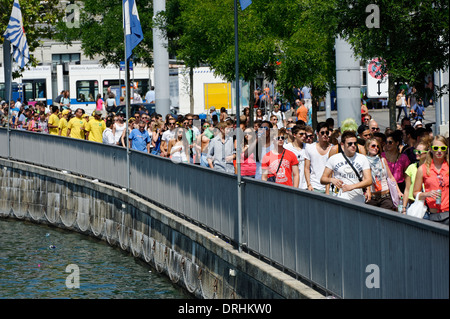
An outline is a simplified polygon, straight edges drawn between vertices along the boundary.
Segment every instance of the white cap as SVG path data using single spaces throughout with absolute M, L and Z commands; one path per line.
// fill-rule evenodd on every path
M 421 121 L 416 121 L 414 125 L 414 128 L 420 125 L 424 126 L 423 125 Z

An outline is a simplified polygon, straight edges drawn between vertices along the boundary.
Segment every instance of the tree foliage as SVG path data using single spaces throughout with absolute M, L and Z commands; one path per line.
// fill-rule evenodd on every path
M 44 1 L 36 0 L 20 0 L 21 9 L 23 24 L 26 35 L 27 41 L 31 55 L 31 60 L 30 64 L 36 66 L 39 61 L 31 54 L 36 48 L 42 45 L 44 39 L 52 38 L 55 34 L 54 24 L 63 17 L 63 9 L 59 4 L 60 0 L 48 0 Z M 9 22 L 13 4 L 13 0 L 0 0 L 0 25 L 2 26 L 0 30 L 0 44 L 4 41 L 3 35 Z
M 381 57 L 387 61 L 387 70 L 393 78 L 403 79 L 413 82 L 421 80 L 423 73 L 428 74 L 448 66 L 449 60 L 449 5 L 447 0 L 402 1 L 386 0 L 375 1 L 371 0 L 345 0 L 340 2 L 337 10 L 338 24 L 338 31 L 347 38 L 357 54 L 366 59 L 370 59 L 374 57 Z M 376 4 L 380 10 L 380 28 L 369 28 L 366 24 L 366 19 L 369 14 L 365 8 L 371 4 Z
M 386 62 L 386 70 L 389 76 L 389 103 L 391 128 L 395 128 L 395 102 L 396 90 L 395 83 L 406 82 L 416 86 L 419 96 L 425 96 L 425 79 L 427 74 L 431 74 L 440 69 L 446 69 L 449 65 L 449 5 L 448 0 L 399 1 L 389 0 L 344 0 L 338 2 L 337 13 L 338 20 L 337 31 L 346 38 L 352 46 L 355 52 L 364 59 L 381 58 Z M 380 28 L 369 28 L 366 23 L 369 14 L 366 10 L 367 6 L 375 4 L 379 8 Z
M 258 75 L 264 75 L 267 80 L 276 80 L 280 88 L 296 85 L 313 84 L 324 89 L 332 79 L 332 71 L 334 65 L 333 50 L 334 39 L 329 27 L 322 25 L 330 19 L 320 21 L 314 16 L 315 8 L 312 0 L 284 0 L 272 1 L 254 0 L 250 6 L 243 11 L 238 8 L 239 72 L 239 76 L 246 81 L 251 81 Z M 201 63 L 207 63 L 220 75 L 231 81 L 235 79 L 234 0 L 217 1 L 213 0 L 168 0 L 165 27 L 174 53 L 189 65 L 197 66 Z
M 77 4 L 83 4 L 80 7 L 80 16 L 79 27 L 73 27 L 64 21 L 60 21 L 57 25 L 58 34 L 56 36 L 57 39 L 68 44 L 78 40 L 80 41 L 84 54 L 90 58 L 101 57 L 100 62 L 104 65 L 111 63 L 117 65 L 124 60 L 124 39 L 122 9 L 122 1 L 112 0 L 85 0 L 74 2 Z M 135 62 L 140 62 L 145 64 L 151 66 L 153 62 L 152 56 L 153 40 L 152 30 L 153 24 L 153 2 L 148 0 L 136 1 L 139 16 L 144 36 L 143 40 L 133 51 L 133 57 Z

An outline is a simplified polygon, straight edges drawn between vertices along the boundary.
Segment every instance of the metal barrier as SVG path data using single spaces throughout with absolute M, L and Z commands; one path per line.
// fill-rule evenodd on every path
M 361 205 L 325 195 L 243 177 L 244 185 L 243 190 L 242 243 L 249 252 L 255 253 L 304 280 L 338 297 L 345 298 L 449 298 L 449 227 L 414 218 L 367 205 Z M 174 212 L 179 213 L 235 241 L 238 237 L 238 217 L 236 176 L 185 163 L 177 164 L 168 159 L 131 150 L 130 156 L 130 187 L 132 191 Z M 123 188 L 127 187 L 127 174 L 126 149 L 120 147 L 56 136 L 14 130 L 10 131 L 11 159 L 60 170 L 65 170 Z M 0 157 L 7 157 L 7 130 L 0 127 Z

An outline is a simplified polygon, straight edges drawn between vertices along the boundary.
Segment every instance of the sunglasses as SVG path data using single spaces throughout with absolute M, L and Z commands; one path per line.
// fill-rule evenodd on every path
M 377 127 L 372 127 L 371 130 L 375 131 L 379 131 L 381 129 Z
M 276 140 L 285 140 L 285 137 L 283 136 L 280 136 L 276 137 Z
M 379 149 L 379 146 L 375 144 L 374 145 L 370 145 L 370 148 L 374 148 Z
M 357 144 L 357 142 L 348 142 L 347 145 L 349 147 L 354 145 L 355 147 Z
M 426 150 L 414 150 L 413 153 L 417 155 L 418 154 L 425 154 L 429 152 Z
M 168 125 L 175 125 L 175 123 L 170 123 L 170 121 Z
M 299 133 L 296 134 L 300 136 L 304 136 L 307 134 L 303 132 L 299 132 Z
M 327 137 L 330 133 L 330 131 L 321 131 L 320 133 L 322 136 L 327 135 Z
M 431 147 L 433 151 L 440 151 L 444 152 L 447 151 L 447 146 L 433 146 Z
M 306 135 L 306 138 L 313 138 L 314 135 Z
M 440 186 L 440 187 L 444 187 L 444 183 L 443 178 L 439 173 L 437 176 L 438 182 Z
M 211 126 L 209 125 L 203 125 L 203 128 L 209 128 Z

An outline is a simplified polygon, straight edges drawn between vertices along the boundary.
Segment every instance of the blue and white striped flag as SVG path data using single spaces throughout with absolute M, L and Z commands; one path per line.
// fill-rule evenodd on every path
M 240 5 L 242 10 L 245 10 L 251 3 L 252 5 L 252 1 L 250 0 L 240 0 Z
M 22 69 L 29 61 L 30 59 L 29 49 L 26 38 L 23 26 L 22 19 L 21 9 L 18 0 L 14 0 L 14 2 L 8 26 L 4 34 L 4 38 L 10 41 L 13 49 L 13 58 Z
M 143 34 L 139 18 L 136 4 L 135 0 L 123 0 L 123 20 L 125 36 L 126 54 L 126 61 L 131 57 L 133 49 L 143 40 Z

